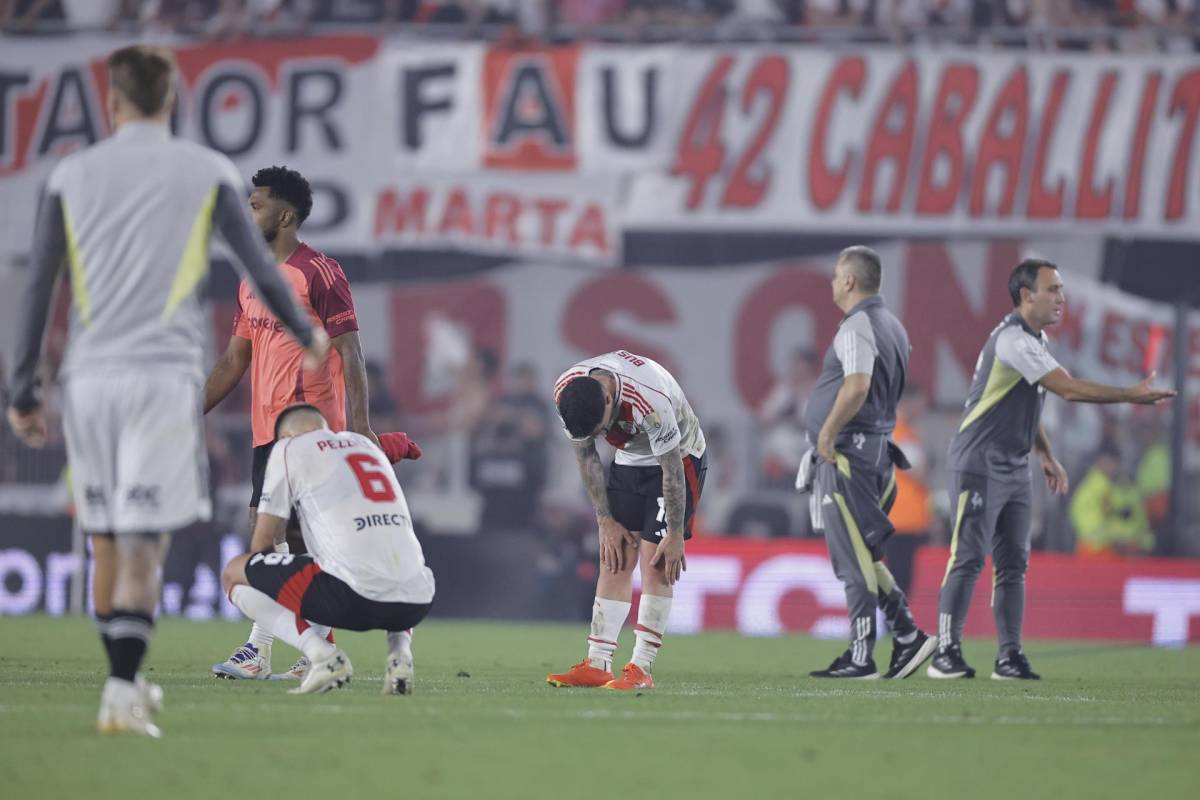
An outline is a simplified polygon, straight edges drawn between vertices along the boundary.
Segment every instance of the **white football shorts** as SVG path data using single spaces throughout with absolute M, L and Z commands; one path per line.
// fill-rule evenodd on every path
M 201 389 L 194 379 L 181 372 L 161 368 L 151 371 L 88 374 L 74 373 L 64 381 L 63 414 L 68 458 L 76 510 L 82 529 L 88 533 L 162 533 L 211 519 L 212 510 L 208 482 L 208 462 L 204 438 Z

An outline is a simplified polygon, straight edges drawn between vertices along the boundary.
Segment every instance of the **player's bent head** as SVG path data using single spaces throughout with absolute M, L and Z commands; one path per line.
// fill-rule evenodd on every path
M 876 294 L 880 290 L 882 279 L 882 271 L 881 260 L 877 252 L 868 246 L 859 245 L 848 247 L 841 251 L 838 260 L 855 278 L 855 288 L 863 294 Z
M 270 166 L 257 171 L 252 178 L 252 185 L 256 188 L 266 189 L 270 197 L 285 202 L 296 215 L 296 227 L 299 228 L 309 216 L 314 201 L 310 184 L 302 174 L 285 166 Z
M 599 381 L 591 377 L 579 377 L 567 384 L 560 392 L 557 405 L 559 414 L 569 435 L 576 439 L 584 439 L 592 436 L 603 421 L 605 406 L 604 391 Z
M 310 404 L 294 404 L 286 408 L 277 416 L 274 427 L 275 440 L 296 436 L 328 427 L 326 420 L 318 409 Z
M 1057 270 L 1057 265 L 1047 259 L 1027 258 L 1019 263 L 1011 272 L 1008 287 L 1014 309 L 1020 307 L 1022 303 L 1022 288 L 1032 293 L 1036 293 L 1039 273 L 1044 269 Z
M 128 103 L 132 114 L 147 117 L 155 117 L 170 111 L 174 100 L 175 62 L 173 55 L 166 49 L 143 45 L 134 45 L 117 50 L 110 55 L 107 63 L 110 86 L 116 96 L 116 100 Z

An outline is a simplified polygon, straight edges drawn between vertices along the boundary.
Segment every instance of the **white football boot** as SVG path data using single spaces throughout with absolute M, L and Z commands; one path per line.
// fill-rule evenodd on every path
M 230 679 L 269 679 L 271 675 L 271 647 L 263 647 L 260 651 L 253 643 L 248 642 L 235 650 L 233 654 L 224 662 L 213 665 L 212 670 L 215 677 Z
M 147 704 L 144 690 L 136 684 L 116 678 L 108 677 L 102 693 L 100 709 L 97 720 L 97 729 L 99 733 L 109 735 L 130 734 L 147 736 L 153 738 L 161 738 L 162 733 L 153 720 L 153 711 Z
M 141 694 L 144 705 L 150 710 L 152 714 L 156 714 L 162 711 L 164 694 L 161 686 L 147 680 L 141 672 L 135 674 L 135 685 Z
M 328 658 L 313 662 L 298 688 L 289 690 L 289 694 L 299 694 L 322 693 L 350 684 L 353 673 L 353 667 L 347 655 L 338 647 Z
M 308 658 L 302 655 L 285 673 L 275 673 L 270 676 L 270 680 L 297 680 L 302 681 L 305 676 L 311 667 L 311 663 Z
M 414 675 L 413 659 L 411 654 L 399 653 L 388 656 L 386 670 L 382 688 L 382 695 L 407 695 L 413 693 Z

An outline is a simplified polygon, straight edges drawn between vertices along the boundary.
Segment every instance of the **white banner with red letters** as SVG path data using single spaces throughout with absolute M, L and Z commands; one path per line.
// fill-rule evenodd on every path
M 892 233 L 912 236 L 1072 234 L 1195 238 L 1200 230 L 1200 68 L 1192 58 L 1172 55 L 1072 55 L 944 49 L 920 51 L 881 47 L 858 51 L 781 45 L 748 47 L 574 44 L 540 49 L 474 43 L 421 43 L 357 35 L 242 42 L 176 42 L 181 71 L 179 133 L 228 153 L 248 176 L 261 166 L 285 162 L 308 175 L 318 194 L 306 235 L 320 248 L 365 252 L 394 247 L 452 247 L 606 264 L 622 259 L 618 237 L 629 231 L 740 231 Z M 120 39 L 82 36 L 48 41 L 7 41 L 0 57 L 0 253 L 19 253 L 26 249 L 39 186 L 59 157 L 107 135 L 104 58 Z M 398 229 L 378 221 L 387 192 L 412 192 L 424 186 L 431 206 L 451 204 L 458 189 L 485 223 Z M 593 207 L 602 208 L 606 243 L 566 230 Z M 498 221 L 514 208 L 494 199 L 506 195 L 522 205 L 511 226 L 486 227 L 489 197 Z
M 695 539 L 688 544 L 688 573 L 675 587 L 670 629 L 676 634 L 729 629 L 746 635 L 763 636 L 801 634 L 844 639 L 849 633 L 843 584 L 834 575 L 823 541 L 759 540 L 713 537 Z M 1023 633 L 1027 639 L 1067 639 L 1125 641 L 1177 647 L 1200 642 L 1200 559 L 1102 558 L 1035 552 L 1030 556 Z M 922 548 L 917 555 L 909 598 L 916 621 L 928 629 L 936 624 L 938 593 L 949 551 L 941 548 Z M 990 606 L 991 581 L 980 577 L 965 625 L 966 636 L 992 637 L 996 634 Z

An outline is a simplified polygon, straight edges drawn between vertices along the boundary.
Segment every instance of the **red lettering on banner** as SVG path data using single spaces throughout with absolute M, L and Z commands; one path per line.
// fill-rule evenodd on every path
M 1045 188 L 1045 173 L 1048 153 L 1056 127 L 1063 99 L 1072 77 L 1071 73 L 1065 70 L 1060 70 L 1055 74 L 1045 106 L 1042 113 L 1037 145 L 1030 182 L 1026 216 L 1032 219 L 1048 219 L 1061 217 L 1063 212 L 1064 181 L 1060 178 L 1052 190 Z
M 910 60 L 896 77 L 875 119 L 869 146 L 866 154 L 857 205 L 859 210 L 865 212 L 874 210 L 874 186 L 880 165 L 885 159 L 892 159 L 895 165 L 892 188 L 885 206 L 887 211 L 894 212 L 899 210 L 907 180 L 917 114 L 918 91 L 916 63 Z
M 475 223 L 466 192 L 458 187 L 451 190 L 445 204 L 437 232 L 442 235 L 457 233 L 465 237 L 471 237 L 475 230 Z
M 748 147 L 739 159 L 721 200 L 722 207 L 755 207 L 761 202 L 770 184 L 772 171 L 770 166 L 758 163 L 762 151 L 771 138 L 780 118 L 786 97 L 789 81 L 788 62 L 781 56 L 768 56 L 758 62 L 746 82 L 741 97 L 741 112 L 747 115 L 752 109 L 756 97 L 760 94 L 766 95 L 768 103 L 767 115 Z M 758 173 L 757 179 L 751 173 Z
M 1102 78 L 1096 95 L 1081 157 L 1079 181 L 1075 209 L 1075 217 L 1081 219 L 1096 219 L 1109 217 L 1112 207 L 1113 179 L 1106 180 L 1103 189 L 1097 191 L 1094 186 L 1094 182 L 1096 155 L 1110 102 L 1116 87 L 1119 75 L 1116 71 L 1107 71 Z
M 539 214 L 541 236 L 539 240 L 543 246 L 549 246 L 555 241 L 556 225 L 557 220 L 563 211 L 567 209 L 569 205 L 568 201 L 557 198 L 536 199 L 534 206 Z
M 866 75 L 866 61 L 859 56 L 840 60 L 826 85 L 819 104 L 814 124 L 813 136 L 809 154 L 808 185 L 810 199 L 818 209 L 827 210 L 836 202 L 845 185 L 853 154 L 849 153 L 840 167 L 830 167 L 825 159 L 826 137 L 830 124 L 834 105 L 843 90 L 852 98 L 857 99 L 862 89 Z
M 1166 201 L 1166 218 L 1170 220 L 1181 219 L 1187 204 L 1186 195 L 1186 183 L 1189 177 L 1191 159 L 1195 137 L 1197 116 L 1200 111 L 1200 69 L 1186 72 L 1176 84 L 1171 98 L 1169 113 L 1173 118 L 1178 110 L 1183 113 L 1183 119 L 1180 129 L 1178 142 L 1170 173 L 1171 177 Z
M 1080 348 L 1083 338 L 1083 329 L 1082 324 L 1086 314 L 1086 306 L 1083 302 L 1071 300 L 1066 304 L 1063 315 L 1058 325 L 1054 327 L 1050 333 L 1055 342 L 1061 343 L 1071 350 L 1076 351 Z
M 498 192 L 488 196 L 485 205 L 485 236 L 490 240 L 497 241 L 499 232 L 504 231 L 506 241 L 511 244 L 517 244 L 519 240 L 517 228 L 517 221 L 521 211 L 520 201 L 514 195 Z
M 423 376 L 430 356 L 429 323 L 431 318 L 443 318 L 464 327 L 474 348 L 489 349 L 504 363 L 508 327 L 506 298 L 502 291 L 487 281 L 468 281 L 433 285 L 404 285 L 388 290 L 391 310 L 391 363 L 389 387 L 406 413 L 425 414 L 445 408 L 450 393 L 431 394 L 426 391 Z
M 946 345 L 967 378 L 971 375 L 980 349 L 994 326 L 1011 307 L 1007 286 L 1009 274 L 1021 255 L 1016 241 L 998 240 L 988 245 L 985 265 L 972 265 L 972 281 L 983 281 L 985 288 L 983 306 L 976 312 L 964 292 L 947 250 L 942 244 L 910 244 L 905 255 L 906 272 L 905 291 L 905 323 L 909 333 L 912 352 L 909 370 L 911 381 L 925 388 L 932 397 L 936 389 L 937 352 L 939 345 Z M 937 309 L 944 313 L 921 313 L 919 309 Z
M 777 380 L 770 362 L 770 354 L 778 349 L 772 347 L 772 334 L 779 316 L 788 312 L 806 312 L 814 321 L 815 341 L 789 343 L 789 347 L 801 346 L 820 351 L 832 342 L 841 315 L 830 300 L 829 278 L 823 273 L 786 266 L 765 280 L 748 295 L 739 311 L 736 325 L 734 349 L 734 378 L 740 398 L 750 408 L 758 408 Z
M 676 323 L 677 315 L 669 298 L 657 284 L 639 275 L 620 274 L 604 276 L 588 282 L 579 287 L 568 301 L 562 313 L 560 325 L 564 339 L 583 353 L 592 354 L 624 349 L 642 354 L 662 364 L 686 387 L 686 379 L 671 366 L 673 360 L 668 353 L 650 340 L 637 340 L 613 326 L 613 319 L 619 315 L 632 317 L 637 323 L 647 326 Z
M 428 191 L 423 188 L 417 188 L 405 195 L 389 190 L 384 190 L 377 198 L 374 228 L 374 236 L 378 238 L 385 233 L 412 230 L 420 234 L 425 231 L 428 200 Z
M 725 55 L 717 59 L 697 94 L 677 145 L 676 160 L 670 175 L 690 177 L 691 181 L 685 206 L 691 210 L 699 208 L 703 201 L 708 181 L 720 171 L 725 153 L 720 137 L 726 100 L 724 82 L 733 63 L 733 56 Z
M 963 123 L 974 106 L 978 91 L 979 71 L 974 65 L 950 65 L 944 70 L 930 120 L 917 200 L 917 212 L 921 214 L 942 215 L 952 211 L 962 186 L 964 159 L 961 130 Z M 939 186 L 934 183 L 934 172 L 940 160 L 947 164 L 946 177 Z
M 1148 75 L 1142 96 L 1135 135 L 1132 144 L 1125 185 L 1123 215 L 1125 219 L 1133 219 L 1139 215 L 1143 178 L 1144 160 L 1155 108 L 1162 79 L 1162 73 L 1157 71 Z
M 1004 168 L 1003 190 L 995 211 L 996 216 L 1011 216 L 1021 175 L 1021 164 L 1025 143 L 1029 109 L 1027 72 L 1025 66 L 1017 67 L 997 96 L 986 123 L 975 164 L 970 211 L 972 216 L 982 216 L 986 211 L 988 181 L 994 164 Z
M 590 247 L 602 254 L 608 254 L 611 250 L 611 244 L 608 239 L 603 209 L 595 204 L 589 204 L 579 218 L 568 239 L 568 247 L 573 250 Z
M 1119 350 L 1128 337 L 1125 328 L 1125 318 L 1115 310 L 1109 310 L 1104 313 L 1101 324 L 1101 338 L 1098 356 L 1101 363 L 1106 366 L 1114 368 L 1120 366 L 1120 357 Z

